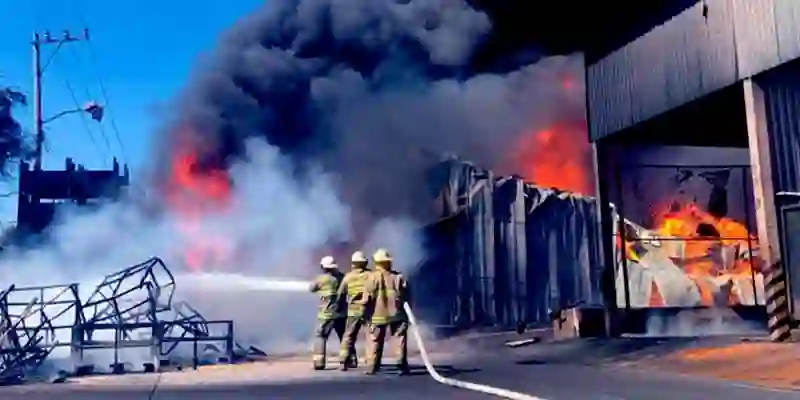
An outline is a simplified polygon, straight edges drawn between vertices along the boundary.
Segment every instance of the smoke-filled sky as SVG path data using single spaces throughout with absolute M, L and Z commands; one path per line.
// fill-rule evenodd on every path
M 238 156 L 245 138 L 262 137 L 299 163 L 312 162 L 338 175 L 341 194 L 360 218 L 372 219 L 401 214 L 423 215 L 429 198 L 424 182 L 425 172 L 442 154 L 454 154 L 487 167 L 515 172 L 507 160 L 517 151 L 522 137 L 554 125 L 584 121 L 582 91 L 566 89 L 564 82 L 578 80 L 582 61 L 577 57 L 557 57 L 519 65 L 507 74 L 475 74 L 472 60 L 492 29 L 488 17 L 460 0 L 368 1 L 346 2 L 323 0 L 273 0 L 237 24 L 223 36 L 216 50 L 209 53 L 181 95 L 161 148 L 169 155 L 190 145 L 198 149 L 202 165 L 224 165 Z

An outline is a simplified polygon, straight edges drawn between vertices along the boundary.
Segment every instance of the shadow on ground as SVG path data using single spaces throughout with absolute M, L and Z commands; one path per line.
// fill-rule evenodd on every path
M 434 365 L 434 369 L 441 375 L 445 377 L 454 377 L 467 374 L 479 372 L 482 370 L 481 369 L 475 368 L 458 368 L 451 365 Z M 412 364 L 410 367 L 410 371 L 407 375 L 413 376 L 428 375 L 428 372 L 424 365 L 418 364 Z M 380 375 L 399 375 L 399 370 L 393 366 L 385 366 L 381 368 Z M 359 369 L 348 371 L 342 373 L 364 372 L 365 368 L 359 368 Z M 328 368 L 326 370 L 334 371 L 334 368 Z

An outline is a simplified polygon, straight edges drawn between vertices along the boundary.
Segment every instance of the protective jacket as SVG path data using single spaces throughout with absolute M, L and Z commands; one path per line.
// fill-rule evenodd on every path
M 374 325 L 382 325 L 398 321 L 407 321 L 407 317 L 403 307 L 404 302 L 410 301 L 411 295 L 410 289 L 406 278 L 398 272 L 381 268 L 377 268 L 368 274 L 365 280 L 364 294 L 367 301 L 367 308 L 366 310 L 369 322 Z
M 343 274 L 337 270 L 333 270 L 317 276 L 310 286 L 310 291 L 318 295 L 320 300 L 317 316 L 318 320 L 329 320 L 343 317 L 338 296 L 338 291 L 343 278 Z
M 340 299 L 344 304 L 346 308 L 347 317 L 362 317 L 364 312 L 365 305 L 364 296 L 364 286 L 365 280 L 370 271 L 363 269 L 354 269 L 345 274 L 338 291 L 338 295 Z

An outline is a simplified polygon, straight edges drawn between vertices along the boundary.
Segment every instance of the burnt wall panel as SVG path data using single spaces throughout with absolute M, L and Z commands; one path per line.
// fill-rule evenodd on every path
M 616 131 L 624 129 L 703 96 L 800 56 L 800 2 L 792 0 L 707 0 L 705 14 L 703 3 L 695 4 L 662 25 L 654 27 L 642 37 L 589 66 L 587 88 L 589 94 L 590 138 L 596 140 Z M 610 99 L 626 99 L 625 103 L 620 106 Z M 594 108 L 605 102 L 601 112 Z
M 491 174 L 468 164 L 455 162 L 449 170 L 452 175 L 443 191 L 444 201 L 457 206 L 427 230 L 427 238 L 429 258 L 416 279 L 424 294 L 418 305 L 430 323 L 468 327 L 487 325 L 514 327 L 520 320 L 533 324 L 549 324 L 549 311 L 576 304 L 601 305 L 599 233 L 597 228 L 596 207 L 594 199 L 532 187 L 515 178 L 492 178 Z M 493 180 L 492 185 L 486 185 L 488 177 Z M 489 224 L 493 234 L 487 234 Z

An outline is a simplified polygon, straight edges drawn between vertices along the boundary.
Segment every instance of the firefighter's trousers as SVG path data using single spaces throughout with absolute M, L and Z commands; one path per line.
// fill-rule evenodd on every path
M 358 366 L 358 358 L 356 348 L 356 344 L 358 340 L 358 336 L 365 324 L 364 318 L 360 316 L 348 316 L 346 320 L 344 337 L 341 344 L 340 355 L 340 363 L 349 367 L 353 368 Z M 367 340 L 367 345 L 369 344 L 369 340 Z M 368 349 L 366 353 L 370 353 Z
M 408 370 L 408 331 L 409 323 L 406 321 L 394 321 L 387 324 L 372 324 L 370 327 L 370 344 L 367 357 L 368 367 L 372 372 L 378 371 L 381 367 L 384 344 L 387 338 L 387 332 L 396 346 L 396 366 L 402 371 Z
M 315 369 L 324 369 L 326 365 L 327 347 L 327 341 L 332 331 L 334 331 L 341 343 L 343 339 L 345 324 L 345 318 L 336 318 L 332 319 L 318 320 L 314 336 L 313 363 Z

